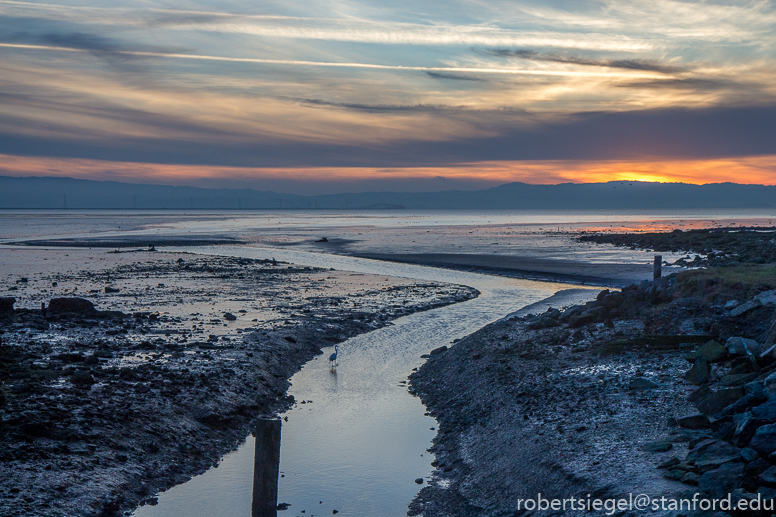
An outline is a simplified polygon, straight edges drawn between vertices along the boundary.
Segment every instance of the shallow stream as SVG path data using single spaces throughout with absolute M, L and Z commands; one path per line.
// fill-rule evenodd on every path
M 434 268 L 291 250 L 218 246 L 185 251 L 262 259 L 269 258 L 310 266 L 468 285 L 480 290 L 481 295 L 473 300 L 400 318 L 387 326 L 340 343 L 337 364 L 333 369 L 328 362 L 331 346 L 292 377 L 290 393 L 298 403 L 282 417 L 278 502 L 290 504 L 288 509 L 277 513 L 282 516 L 341 515 L 388 517 L 406 515 L 407 506 L 421 487 L 414 480 L 429 481 L 434 457 L 426 451 L 435 435 L 436 421 L 425 415 L 424 405 L 406 389 L 407 376 L 425 361 L 419 356 L 464 336 L 527 305 L 543 300 L 560 290 L 574 288 L 567 303 L 593 295 L 577 286 L 513 279 Z M 238 450 L 226 456 L 219 466 L 158 496 L 158 506 L 145 506 L 134 512 L 136 517 L 193 517 L 250 516 L 254 474 L 255 440 L 250 436 Z

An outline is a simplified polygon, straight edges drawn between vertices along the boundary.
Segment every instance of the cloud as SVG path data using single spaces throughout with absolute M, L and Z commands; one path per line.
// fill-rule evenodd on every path
M 431 77 L 437 79 L 449 80 L 470 81 L 474 81 L 485 82 L 485 79 L 478 77 L 463 75 L 443 73 L 427 71 L 426 74 Z
M 521 49 L 515 50 L 499 48 L 495 49 L 484 49 L 485 53 L 495 56 L 504 57 L 515 57 L 532 61 L 540 61 L 587 66 L 634 70 L 656 72 L 664 74 L 670 74 L 686 72 L 686 68 L 663 64 L 655 60 L 641 59 L 593 59 L 575 56 L 541 53 L 533 50 Z

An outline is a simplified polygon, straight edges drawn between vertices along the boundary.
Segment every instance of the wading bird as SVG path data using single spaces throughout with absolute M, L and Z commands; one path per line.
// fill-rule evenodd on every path
M 335 344 L 335 352 L 329 356 L 330 366 L 335 367 L 338 354 L 338 346 L 339 345 Z

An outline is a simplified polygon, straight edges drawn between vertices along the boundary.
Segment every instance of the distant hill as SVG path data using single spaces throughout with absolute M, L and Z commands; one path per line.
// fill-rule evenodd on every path
M 511 183 L 483 190 L 416 193 L 387 192 L 347 193 L 328 195 L 305 196 L 247 189 L 220 189 L 97 181 L 48 177 L 16 177 L 0 176 L 0 209 L 286 209 L 529 209 L 665 209 L 688 208 L 776 208 L 776 186 L 748 185 L 729 183 L 698 185 L 675 183 L 617 182 L 582 184 L 534 185 L 519 183 Z

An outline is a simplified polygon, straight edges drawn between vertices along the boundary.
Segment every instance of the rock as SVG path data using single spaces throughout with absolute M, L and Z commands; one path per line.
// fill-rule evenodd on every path
M 707 416 L 703 414 L 699 413 L 697 414 L 689 415 L 677 419 L 677 424 L 681 427 L 688 429 L 698 429 L 707 428 L 710 426 L 710 422 Z
M 120 291 L 120 289 L 111 287 L 110 286 L 106 286 L 104 289 L 104 292 L 108 294 L 121 292 Z
M 768 399 L 764 394 L 765 393 L 755 392 L 753 393 L 748 393 L 732 404 L 726 407 L 720 414 L 721 417 L 730 416 L 743 412 L 752 407 L 760 405 Z
M 657 384 L 645 378 L 641 377 L 636 377 L 630 381 L 629 386 L 629 390 L 647 390 L 657 388 L 658 386 Z
M 764 472 L 759 475 L 759 479 L 763 485 L 770 487 L 776 487 L 776 466 L 772 466 Z
M 0 314 L 9 313 L 14 313 L 14 304 L 16 299 L 12 297 L 0 297 Z
M 670 479 L 676 481 L 678 481 L 682 479 L 686 473 L 686 471 L 679 469 L 669 469 L 664 475 L 665 478 Z
M 430 351 L 430 355 L 437 355 L 446 352 L 448 349 L 448 347 L 444 345 L 442 346 L 437 348 Z
M 742 386 L 747 383 L 753 380 L 757 377 L 757 373 L 744 373 L 746 374 L 726 375 L 720 379 L 720 385 L 728 387 L 735 386 Z
M 666 469 L 677 465 L 681 462 L 680 461 L 677 457 L 673 457 L 657 465 L 658 470 L 659 469 Z
M 89 372 L 81 370 L 77 370 L 71 377 L 71 382 L 76 385 L 90 385 L 94 383 L 94 380 Z
M 656 440 L 658 441 L 648 442 L 642 445 L 642 450 L 649 452 L 656 453 L 661 452 L 665 452 L 672 449 L 673 447 L 672 443 L 666 440 Z
M 772 291 L 767 291 L 760 293 L 754 297 L 754 300 L 758 302 L 763 305 L 776 304 L 776 290 L 770 290 Z
M 754 417 L 760 419 L 767 421 L 767 423 L 772 423 L 776 422 L 776 398 L 772 398 L 768 402 L 759 405 L 755 407 L 751 410 Z
M 698 487 L 700 491 L 707 493 L 713 497 L 724 497 L 740 486 L 743 479 L 744 471 L 744 466 L 740 463 L 727 463 L 716 469 L 711 470 L 705 473 L 700 477 Z
M 699 475 L 693 472 L 688 472 L 679 480 L 684 483 L 695 486 L 699 485 L 700 477 Z
M 754 355 L 758 355 L 763 349 L 757 341 L 740 337 L 731 337 L 726 342 L 725 346 L 729 355 L 733 356 Z
M 237 318 L 234 314 L 227 312 L 224 315 L 224 319 L 228 321 L 235 321 Z
M 718 362 L 725 358 L 727 353 L 725 347 L 713 340 L 711 340 L 703 345 L 686 357 L 692 362 L 700 358 L 704 359 L 710 363 Z
M 761 496 L 761 499 L 765 501 L 769 501 L 776 498 L 776 489 L 768 487 L 761 487 L 756 490 L 757 495 Z
M 737 300 L 730 300 L 724 304 L 724 309 L 727 310 L 731 310 L 735 308 L 741 304 L 742 303 Z
M 759 427 L 750 441 L 749 446 L 757 452 L 761 457 L 767 457 L 776 450 L 776 424 L 770 424 Z
M 74 298 L 55 298 L 51 300 L 48 306 L 48 314 L 71 314 L 88 316 L 92 315 L 96 315 L 97 312 L 92 302 L 82 298 L 72 297 Z
M 759 306 L 761 302 L 757 301 L 748 301 L 738 306 L 729 312 L 731 316 L 736 317 L 741 315 Z
M 746 463 L 750 463 L 758 459 L 759 455 L 752 449 L 748 447 L 744 447 L 740 452 L 743 459 Z
M 415 483 L 419 485 L 423 484 L 424 481 L 423 478 L 416 478 L 415 481 Z
M 705 472 L 719 467 L 727 463 L 734 462 L 740 462 L 744 459 L 741 456 L 739 449 L 722 440 L 707 440 L 698 445 L 698 446 L 688 453 L 686 460 L 689 464 L 694 464 L 697 469 L 701 472 Z
M 695 385 L 702 385 L 708 383 L 711 370 L 711 366 L 707 360 L 703 358 L 697 358 L 691 368 L 684 375 L 685 380 Z
M 719 413 L 728 406 L 738 401 L 743 395 L 743 389 L 739 387 L 723 389 L 711 392 L 710 394 L 696 403 L 698 410 L 702 413 L 708 415 L 713 415 Z
M 750 441 L 759 427 L 766 423 L 762 420 L 755 418 L 749 410 L 747 412 L 733 416 L 733 422 L 735 425 L 735 430 L 733 434 L 732 441 L 734 444 L 740 447 L 746 446 Z

